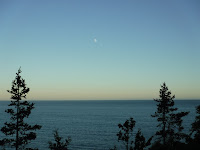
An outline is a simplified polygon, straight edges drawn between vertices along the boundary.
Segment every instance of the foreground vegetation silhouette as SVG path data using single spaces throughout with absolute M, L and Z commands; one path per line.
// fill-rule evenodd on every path
M 186 143 L 184 143 L 181 145 L 183 150 L 191 149 L 192 148 L 194 150 L 199 150 L 200 148 L 200 105 L 196 107 L 196 111 L 197 115 L 195 118 L 195 121 L 191 124 L 192 126 L 190 130 L 190 133 L 187 138 Z
M 3 139 L 0 141 L 0 145 L 4 147 L 4 150 L 6 145 L 8 145 L 13 148 L 16 148 L 16 150 L 34 150 L 38 148 L 27 148 L 26 145 L 36 138 L 36 133 L 32 131 L 34 131 L 39 129 L 42 127 L 39 125 L 28 125 L 30 124 L 24 122 L 24 119 L 29 117 L 31 113 L 32 109 L 34 109 L 34 103 L 31 103 L 25 100 L 22 100 L 23 98 L 26 99 L 26 96 L 30 90 L 26 85 L 25 80 L 21 77 L 20 72 L 21 74 L 21 69 L 19 69 L 14 80 L 13 79 L 11 90 L 7 90 L 11 95 L 11 103 L 7 106 L 12 107 L 4 111 L 11 115 L 10 120 L 10 122 L 5 122 L 4 124 L 5 126 L 1 128 L 2 133 L 4 133 L 7 137 Z
M 121 129 L 117 135 L 118 137 L 118 141 L 122 141 L 126 148 L 126 150 L 131 149 L 133 149 L 132 145 L 133 143 L 132 139 L 131 138 L 131 137 L 133 133 L 133 129 L 135 126 L 135 120 L 133 120 L 133 118 L 128 119 L 130 120 L 126 120 L 124 124 L 118 124 L 118 127 Z
M 55 129 L 54 134 L 54 138 L 55 142 L 53 142 L 49 141 L 49 149 L 52 150 L 68 150 L 68 145 L 70 144 L 71 140 L 71 139 L 69 136 L 68 138 L 63 141 L 65 142 L 62 141 L 63 137 L 60 137 L 57 129 L 56 131 Z
M 151 142 L 153 138 L 153 135 L 152 137 L 148 139 L 148 140 L 147 142 L 141 131 L 141 129 L 138 129 L 138 131 L 135 137 L 135 145 L 134 150 L 142 150 L 151 145 Z
M 147 142 L 141 131 L 141 129 L 138 129 L 138 131 L 135 137 L 135 139 L 134 140 L 133 134 L 133 130 L 135 126 L 136 122 L 132 117 L 131 118 L 127 120 L 122 124 L 118 124 L 118 126 L 120 130 L 117 134 L 118 140 L 119 143 L 121 141 L 125 147 L 126 150 L 142 150 L 147 147 L 151 144 L 151 139 L 152 141 L 153 135 Z M 109 150 L 117 150 L 117 146 L 113 146 L 115 147 Z
M 154 99 L 154 100 L 157 104 L 157 111 L 152 115 L 151 116 L 155 118 L 157 118 L 158 125 L 157 126 L 158 130 L 155 134 L 155 136 L 153 136 L 146 142 L 145 138 L 141 132 L 141 129 L 139 129 L 135 137 L 135 143 L 133 140 L 133 129 L 135 126 L 136 121 L 131 118 L 127 120 L 126 120 L 124 124 L 120 124 L 117 126 L 121 129 L 117 135 L 118 139 L 118 142 L 122 141 L 125 147 L 124 149 L 129 150 L 141 150 L 145 149 L 154 150 L 199 150 L 200 148 L 200 105 L 196 107 L 196 111 L 197 115 L 195 119 L 194 123 L 192 123 L 191 133 L 187 134 L 182 132 L 184 128 L 182 125 L 183 119 L 182 120 L 183 117 L 188 115 L 190 113 L 188 112 L 181 112 L 177 110 L 179 109 L 173 106 L 175 105 L 174 101 L 175 95 L 171 96 L 171 91 L 168 90 L 168 88 L 164 82 L 160 90 L 159 95 L 160 99 Z M 109 150 L 117 150 L 117 146 L 113 146 L 115 147 Z M 151 141 L 154 141 L 152 145 Z M 151 146 L 148 148 L 146 147 Z
M 177 112 L 178 108 L 174 107 L 174 101 L 175 95 L 171 96 L 171 93 L 165 83 L 164 82 L 161 86 L 160 92 L 159 99 L 154 99 L 155 102 L 157 102 L 157 110 L 153 116 L 152 114 L 152 117 L 156 117 L 158 122 L 158 123 L 157 127 L 161 130 L 158 130 L 156 133 L 157 138 L 156 141 L 152 147 L 155 147 L 153 148 L 154 150 L 156 146 L 156 149 L 167 149 L 171 150 L 176 149 L 176 145 L 182 140 L 184 140 L 187 136 L 186 134 L 182 133 L 182 131 L 184 128 L 182 125 L 182 117 L 186 116 L 190 112 L 180 112 L 176 113 L 176 110 Z
M 191 132 L 190 136 L 194 135 L 194 139 L 193 140 L 192 138 L 193 142 L 197 143 L 200 142 L 200 105 L 196 107 L 196 111 L 197 115 L 195 118 L 194 124 L 193 122 L 192 125 Z
M 152 135 L 147 141 L 139 128 L 135 136 L 133 134 L 136 122 L 132 117 L 128 119 L 122 124 L 118 124 L 119 132 L 116 134 L 118 138 L 118 142 L 123 144 L 124 148 L 122 149 L 131 150 L 142 150 L 146 149 L 153 150 L 200 150 L 200 105 L 196 107 L 196 114 L 195 121 L 191 124 L 191 128 L 188 134 L 182 132 L 184 128 L 182 124 L 183 120 L 182 118 L 188 115 L 190 112 L 181 112 L 174 106 L 175 104 L 174 100 L 176 96 L 172 95 L 165 83 L 163 83 L 159 92 L 159 99 L 153 99 L 157 104 L 157 109 L 155 113 L 151 116 L 157 119 L 158 124 L 157 126 L 158 130 L 153 137 Z M 32 109 L 34 109 L 34 104 L 22 99 L 25 99 L 30 90 L 26 85 L 25 80 L 21 76 L 21 69 L 19 69 L 14 80 L 13 79 L 11 90 L 7 90 L 11 95 L 11 102 L 8 106 L 10 107 L 4 111 L 11 115 L 10 120 L 4 123 L 4 125 L 1 129 L 1 131 L 6 137 L 0 140 L 0 144 L 3 150 L 6 150 L 6 148 L 14 148 L 17 150 L 37 150 L 37 147 L 31 148 L 29 144 L 31 141 L 36 139 L 36 134 L 34 131 L 41 129 L 41 126 L 36 124 L 34 125 L 30 125 L 24 121 L 31 113 Z M 49 144 L 48 148 L 51 150 L 68 150 L 68 147 L 71 141 L 71 138 L 63 139 L 63 137 L 59 136 L 58 129 L 53 132 L 54 136 L 54 141 L 49 141 L 48 144 Z M 117 146 L 109 150 L 118 150 Z

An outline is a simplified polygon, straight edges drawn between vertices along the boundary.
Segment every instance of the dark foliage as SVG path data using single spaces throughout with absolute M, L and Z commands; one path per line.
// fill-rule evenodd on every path
M 151 144 L 151 139 L 152 141 L 153 135 L 146 143 L 146 140 L 141 131 L 141 129 L 139 129 L 135 137 L 135 143 L 134 150 L 142 150 Z
M 195 118 L 195 120 L 192 124 L 191 135 L 194 135 L 194 142 L 196 142 L 200 144 L 200 105 L 196 107 L 196 111 L 197 115 Z
M 179 142 L 176 142 L 176 147 L 173 149 L 178 150 L 199 150 L 200 148 L 199 149 L 200 145 L 199 144 L 192 142 L 188 144 Z M 169 148 L 168 145 L 164 145 L 157 141 L 157 142 L 154 143 L 149 150 L 171 150 L 170 146 Z
M 133 141 L 130 139 L 133 133 L 133 129 L 135 126 L 135 120 L 132 118 L 131 117 L 128 121 L 127 119 L 123 125 L 122 124 L 118 124 L 118 127 L 121 129 L 117 135 L 118 137 L 118 141 L 122 141 L 126 148 L 126 150 L 130 150 L 134 148 L 132 147 Z
M 55 130 L 54 133 L 54 137 L 55 143 L 54 143 L 50 141 L 49 142 L 49 149 L 52 150 L 68 150 L 68 145 L 70 144 L 71 140 L 71 139 L 69 136 L 68 138 L 63 141 L 65 142 L 62 141 L 63 137 L 60 137 L 58 133 L 58 130 Z
M 158 146 L 156 146 L 157 148 L 161 147 L 161 149 L 173 149 L 175 148 L 177 143 L 179 143 L 180 140 L 186 138 L 187 135 L 181 132 L 184 129 L 182 125 L 182 117 L 186 116 L 190 112 L 184 112 L 174 113 L 179 109 L 174 107 L 174 100 L 175 96 L 171 96 L 171 93 L 165 83 L 164 82 L 161 86 L 160 92 L 159 99 L 154 99 L 157 103 L 157 110 L 153 116 L 152 114 L 152 117 L 156 117 L 159 123 L 157 127 L 161 128 L 160 130 L 156 132 L 157 137 L 158 135 L 157 142 L 153 144 Z
M 126 150 L 142 150 L 151 144 L 151 141 L 153 137 L 151 137 L 146 143 L 146 140 L 142 133 L 141 134 L 141 130 L 139 129 L 135 137 L 135 143 L 134 143 L 133 138 L 134 140 L 133 135 L 133 129 L 135 126 L 136 121 L 132 118 L 129 118 L 131 119 L 125 121 L 123 125 L 121 124 L 118 125 L 118 126 L 120 129 L 119 133 L 117 134 L 118 138 L 118 142 L 121 141 L 122 141 L 125 146 Z M 112 150 L 116 150 L 118 148 L 115 146 Z M 133 146 L 133 143 L 136 145 Z
M 11 115 L 10 120 L 10 122 L 5 122 L 3 128 L 2 126 L 1 130 L 7 137 L 0 141 L 0 144 L 4 146 L 8 144 L 9 145 L 16 148 L 16 150 L 34 150 L 31 148 L 26 148 L 26 145 L 36 138 L 36 134 L 34 131 L 39 129 L 42 127 L 39 125 L 28 125 L 30 124 L 24 122 L 24 119 L 29 117 L 31 113 L 32 109 L 34 109 L 34 103 L 31 103 L 21 99 L 25 98 L 28 93 L 30 89 L 26 87 L 25 81 L 21 76 L 20 74 L 21 72 L 20 68 L 16 74 L 16 77 L 14 81 L 13 79 L 11 90 L 7 90 L 11 95 L 11 103 L 7 106 L 12 107 L 4 111 Z
M 190 131 L 191 131 L 190 135 L 188 135 L 187 140 L 187 144 L 181 145 L 181 146 L 185 148 L 188 147 L 186 148 L 191 148 L 192 146 L 192 149 L 197 150 L 199 150 L 200 148 L 200 105 L 196 107 L 196 110 L 197 116 L 195 117 L 195 121 L 192 123 L 192 127 Z
M 110 148 L 110 150 L 117 150 L 116 144 L 113 148 Z

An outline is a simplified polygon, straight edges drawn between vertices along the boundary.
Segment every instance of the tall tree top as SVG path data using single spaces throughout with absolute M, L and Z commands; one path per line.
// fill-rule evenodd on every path
M 15 78 L 12 82 L 12 85 L 11 90 L 7 90 L 11 95 L 11 99 L 16 100 L 21 100 L 21 98 L 26 98 L 27 93 L 31 90 L 27 87 L 26 86 L 25 79 L 22 78 L 20 74 L 21 74 L 22 70 L 21 72 L 21 66 L 18 70 L 17 74 L 16 72 L 16 76 Z

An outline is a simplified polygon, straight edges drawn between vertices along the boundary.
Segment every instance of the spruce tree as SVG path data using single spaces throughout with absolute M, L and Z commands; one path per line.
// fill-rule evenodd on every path
M 156 117 L 158 122 L 157 128 L 158 127 L 161 129 L 155 133 L 158 137 L 158 138 L 157 142 L 161 142 L 162 146 L 163 144 L 163 149 L 173 149 L 176 143 L 178 142 L 186 136 L 182 131 L 184 129 L 182 125 L 182 117 L 186 116 L 189 112 L 182 112 L 174 113 L 179 109 L 174 107 L 174 101 L 175 95 L 171 96 L 171 93 L 165 83 L 164 82 L 161 86 L 160 92 L 159 99 L 155 99 L 153 100 L 157 102 L 157 110 L 153 116 L 152 114 L 152 117 Z
M 32 109 L 34 109 L 34 103 L 31 103 L 25 100 L 27 95 L 30 90 L 26 85 L 25 81 L 21 76 L 21 69 L 19 69 L 14 80 L 13 79 L 11 90 L 7 90 L 11 95 L 11 103 L 7 106 L 12 107 L 4 111 L 11 115 L 9 122 L 5 122 L 3 128 L 2 126 L 1 131 L 7 136 L 0 142 L 2 146 L 8 145 L 12 147 L 12 148 L 16 147 L 16 150 L 33 150 L 33 148 L 27 148 L 26 145 L 36 138 L 36 134 L 34 131 L 39 129 L 42 127 L 39 125 L 30 125 L 27 123 L 25 123 L 25 118 L 28 118 L 31 113 Z

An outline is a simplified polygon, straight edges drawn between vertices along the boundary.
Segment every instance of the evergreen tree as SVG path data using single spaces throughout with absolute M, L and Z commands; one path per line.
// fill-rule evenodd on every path
M 179 109 L 174 107 L 174 101 L 175 95 L 171 96 L 171 93 L 165 83 L 164 82 L 161 86 L 160 92 L 159 99 L 154 99 L 157 103 L 157 110 L 153 116 L 152 114 L 152 117 L 156 117 L 159 124 L 156 126 L 161 128 L 161 130 L 157 131 L 156 134 L 159 137 L 157 142 L 162 142 L 164 148 L 163 149 L 167 147 L 167 149 L 173 149 L 175 146 L 175 144 L 185 137 L 187 136 L 181 132 L 184 129 L 182 125 L 182 117 L 186 116 L 189 112 L 184 112 L 174 113 Z
M 34 103 L 31 103 L 25 100 L 22 100 L 23 98 L 26 99 L 26 96 L 30 90 L 27 86 L 26 88 L 25 80 L 21 77 L 20 72 L 21 74 L 21 69 L 19 69 L 14 80 L 13 79 L 11 90 L 7 90 L 11 95 L 11 103 L 7 106 L 12 107 L 4 111 L 11 115 L 9 122 L 5 122 L 3 128 L 2 126 L 1 130 L 7 137 L 0 141 L 1 145 L 9 145 L 16 148 L 16 150 L 32 150 L 32 148 L 27 148 L 26 145 L 36 138 L 36 133 L 32 131 L 42 128 L 40 127 L 42 126 L 35 124 L 37 125 L 28 125 L 30 124 L 24 122 L 25 118 L 28 118 L 31 113 L 32 109 L 34 109 Z
M 191 135 L 194 134 L 194 142 L 199 143 L 200 145 L 200 105 L 196 107 L 196 113 L 198 114 L 195 118 L 195 120 L 192 124 Z
M 62 142 L 63 137 L 60 137 L 57 129 L 56 131 L 55 129 L 54 133 L 54 137 L 55 143 L 54 143 L 50 141 L 49 142 L 49 149 L 52 150 L 68 150 L 68 146 L 71 141 L 71 139 L 69 136 L 66 140 L 65 138 L 65 142 Z

